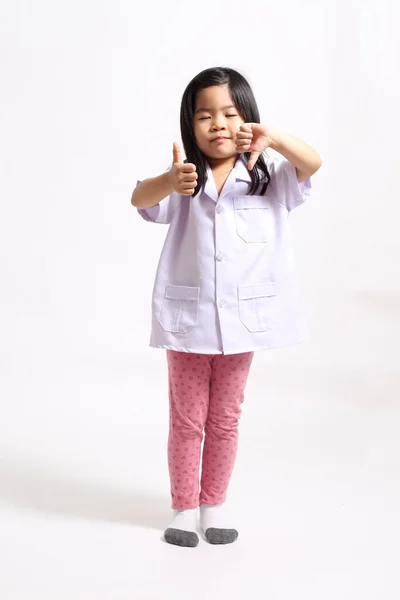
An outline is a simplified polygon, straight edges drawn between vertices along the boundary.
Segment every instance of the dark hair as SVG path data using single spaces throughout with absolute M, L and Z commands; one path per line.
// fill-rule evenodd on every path
M 247 80 L 236 70 L 226 67 L 216 67 L 204 70 L 194 77 L 187 86 L 182 96 L 180 116 L 181 135 L 186 157 L 185 162 L 195 163 L 198 176 L 197 185 L 193 195 L 196 195 L 205 184 L 207 176 L 206 165 L 207 158 L 197 145 L 194 132 L 194 114 L 197 91 L 211 86 L 228 84 L 232 99 L 242 119 L 246 122 L 260 123 L 260 116 L 253 92 Z M 260 168 L 267 178 L 263 183 L 261 194 L 264 194 L 270 181 L 270 175 L 262 153 L 249 173 L 252 181 L 249 193 L 254 194 L 260 185 L 261 179 L 256 166 Z M 243 152 L 248 161 L 251 152 Z

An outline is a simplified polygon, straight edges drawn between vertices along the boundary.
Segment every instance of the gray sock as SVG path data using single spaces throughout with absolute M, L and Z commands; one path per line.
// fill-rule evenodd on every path
M 211 544 L 228 544 L 232 543 L 236 541 L 239 535 L 237 530 L 233 529 L 208 528 L 205 532 L 205 536 L 207 541 Z
M 167 528 L 164 533 L 164 538 L 168 543 L 184 547 L 196 547 L 199 542 L 198 534 L 194 532 L 171 528 Z

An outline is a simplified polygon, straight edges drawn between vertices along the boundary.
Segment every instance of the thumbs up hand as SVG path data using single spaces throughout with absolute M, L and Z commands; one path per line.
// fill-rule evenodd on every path
M 169 172 L 170 180 L 172 187 L 176 193 L 189 196 L 193 195 L 195 188 L 196 188 L 198 176 L 196 172 L 196 166 L 191 163 L 184 163 L 181 156 L 180 147 L 179 142 L 173 142 L 173 164 Z
M 251 152 L 248 164 L 249 171 L 251 170 L 262 152 L 273 143 L 272 134 L 271 136 L 272 130 L 261 124 L 257 123 L 244 123 L 240 128 L 236 134 L 236 151 L 240 153 L 247 152 Z

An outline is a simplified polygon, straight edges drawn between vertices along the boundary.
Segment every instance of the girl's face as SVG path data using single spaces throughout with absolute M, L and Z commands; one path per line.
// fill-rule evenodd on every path
M 244 122 L 233 103 L 229 88 L 227 84 L 204 88 L 197 93 L 194 117 L 194 131 L 197 145 L 208 158 L 211 165 L 221 164 L 230 159 L 237 156 L 235 140 L 236 134 L 240 126 Z M 218 141 L 218 137 L 223 138 Z

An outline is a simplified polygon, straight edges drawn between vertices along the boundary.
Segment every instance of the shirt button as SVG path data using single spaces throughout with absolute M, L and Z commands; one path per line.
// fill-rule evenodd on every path
M 219 307 L 223 307 L 225 304 L 225 302 L 222 298 L 218 303 Z
M 222 261 L 223 259 L 223 254 L 220 252 L 218 252 L 216 256 L 216 258 L 218 261 Z
M 221 206 L 222 205 L 217 205 L 216 210 L 217 213 L 221 213 L 223 209 Z

